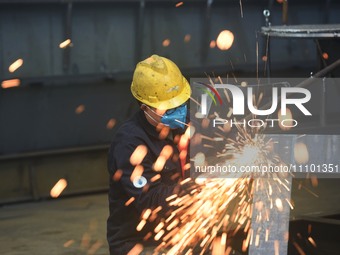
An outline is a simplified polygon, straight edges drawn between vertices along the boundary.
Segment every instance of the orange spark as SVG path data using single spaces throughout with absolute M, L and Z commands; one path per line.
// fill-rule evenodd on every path
M 51 190 L 50 192 L 50 196 L 54 198 L 60 197 L 59 196 L 67 186 L 67 181 L 63 178 L 59 180 L 54 186 Z
M 146 155 L 148 151 L 147 147 L 144 145 L 138 145 L 132 154 L 131 153 L 130 159 L 130 163 L 133 165 L 137 165 L 141 164 Z
M 324 52 L 322 55 L 323 59 L 327 60 L 329 57 L 328 53 Z
M 183 255 L 192 255 L 193 253 L 192 252 L 192 248 L 188 249 L 188 251 Z
M 260 235 L 258 233 L 255 238 L 255 245 L 256 247 L 259 246 L 260 239 Z
M 184 134 L 184 135 L 181 136 L 178 146 L 179 150 L 182 150 L 187 148 L 188 147 L 189 139 L 189 135 Z M 190 128 L 186 129 L 189 130 L 189 129 Z
M 162 236 L 165 232 L 163 229 L 157 233 L 154 238 L 156 242 L 157 241 L 162 237 Z
M 252 234 L 253 232 L 251 228 L 250 231 L 249 231 L 245 240 L 243 240 L 242 247 L 242 251 L 244 252 L 246 251 L 248 247 L 250 242 L 252 242 Z
M 161 125 L 159 125 L 158 124 L 157 129 L 159 133 L 159 139 L 162 140 L 166 139 L 168 137 L 170 130 L 171 129 L 167 126 Z
M 287 243 L 289 239 L 289 233 L 287 230 L 284 234 L 284 239 Z
M 136 229 L 137 231 L 141 231 L 145 225 L 146 224 L 146 220 L 142 219 L 144 220 L 141 220 L 139 224 L 137 225 Z
M 126 203 L 125 201 L 125 206 L 127 206 L 131 204 L 135 199 L 136 198 L 132 197 L 128 200 L 127 201 Z
M 157 208 L 152 211 L 152 214 L 156 214 L 160 211 L 162 210 L 162 206 L 158 206 Z
M 293 205 L 287 197 L 286 199 L 285 199 L 292 210 L 294 209 L 294 206 Z
M 82 238 L 80 246 L 82 249 L 88 249 L 88 248 L 90 244 L 91 239 L 91 235 L 89 233 L 85 232 L 82 237 Z
M 103 242 L 100 240 L 98 240 L 88 249 L 87 254 L 88 255 L 92 255 L 96 253 L 99 248 L 103 245 Z
M 154 230 L 155 233 L 158 233 L 164 226 L 164 222 L 160 222 L 156 227 Z
M 165 41 L 164 39 L 162 43 L 163 47 L 168 47 L 169 46 L 171 41 L 169 40 L 171 39 L 165 39 Z
M 10 65 L 8 69 L 9 71 L 9 72 L 13 73 L 14 72 L 23 65 L 23 59 L 18 59 Z
M 216 41 L 215 40 L 211 40 L 210 44 L 209 45 L 210 48 L 215 48 L 216 46 Z
M 158 172 L 162 171 L 166 162 L 166 158 L 162 155 L 161 155 L 157 158 L 156 162 L 153 165 L 153 170 Z
M 232 128 L 229 120 L 227 123 L 223 125 L 222 131 L 226 133 L 229 133 L 231 130 Z M 232 112 L 232 108 L 230 108 L 231 110 L 231 114 Z M 229 111 L 228 114 L 229 116 Z
M 71 246 L 75 241 L 72 239 L 70 240 L 69 240 L 63 244 L 63 247 L 67 248 Z
M 197 133 L 196 133 L 191 140 L 191 144 L 194 145 L 196 145 L 201 144 L 202 140 L 202 138 L 201 134 Z
M 151 209 L 147 208 L 149 209 L 146 209 L 142 216 L 142 219 L 147 220 L 151 214 L 152 210 L 151 212 Z
M 242 251 L 245 252 L 247 250 L 249 243 L 246 238 L 244 241 L 243 239 L 242 246 Z
M 75 109 L 75 113 L 78 114 L 80 114 L 84 112 L 85 110 L 85 105 L 82 104 L 76 107 L 78 108 Z
M 116 124 L 116 119 L 111 118 L 107 123 L 106 126 L 107 129 L 112 129 Z
M 267 242 L 269 239 L 269 229 L 266 229 L 265 236 L 265 241 Z
M 222 31 L 221 31 L 217 38 L 216 43 L 217 43 L 217 47 L 221 50 L 228 50 L 232 45 L 234 40 L 234 36 L 232 32 L 228 30 L 224 30 Z
M 59 48 L 66 48 L 67 46 L 71 46 L 71 40 L 70 39 L 66 39 L 66 40 L 62 42 L 59 44 Z
M 274 242 L 274 255 L 279 255 L 279 242 L 280 241 L 276 240 Z
M 176 3 L 175 7 L 177 8 L 183 5 L 184 4 L 182 0 L 181 2 Z
M 2 84 L 1 85 L 3 89 L 12 88 L 12 87 L 16 87 L 20 86 L 20 79 L 9 79 L 11 80 L 6 80 L 2 81 Z
M 151 182 L 155 182 L 161 178 L 162 177 L 158 174 L 154 176 L 150 179 Z
M 317 247 L 316 243 L 315 242 L 312 237 L 308 237 L 308 241 L 315 247 Z
M 191 38 L 191 35 L 190 34 L 186 34 L 184 38 L 184 42 L 186 43 L 190 42 Z
M 203 240 L 200 245 L 200 247 L 204 247 L 207 241 L 209 240 L 210 236 L 211 235 L 207 235 Z
M 180 222 L 178 219 L 175 219 L 172 223 L 168 225 L 166 229 L 169 231 L 178 225 Z
M 232 249 L 229 245 L 225 253 L 225 255 L 230 255 L 232 250 Z
M 189 170 L 191 166 L 191 165 L 192 164 L 188 163 L 184 165 L 183 170 Z
M 123 171 L 121 169 L 117 169 L 112 178 L 114 181 L 119 181 L 121 178 L 123 174 Z
M 167 198 L 166 197 L 166 201 L 170 201 L 178 196 L 176 195 L 178 194 L 174 194 L 172 195 Z
M 313 187 L 317 187 L 318 185 L 318 179 L 316 175 L 311 175 L 310 180 L 311 178 L 311 182 Z
M 143 240 L 146 241 L 152 236 L 152 232 L 148 232 L 144 237 Z
M 188 139 L 190 138 L 194 135 L 195 131 L 195 127 L 191 126 L 188 126 L 186 129 L 186 130 L 183 136 L 187 137 L 185 138 Z
M 300 164 L 304 164 L 308 162 L 309 160 L 309 154 L 307 146 L 303 143 L 301 142 L 299 142 L 294 145 L 294 156 L 296 163 Z
M 278 111 L 279 127 L 283 130 L 285 131 L 291 129 L 291 126 L 295 126 L 293 125 L 292 114 L 292 113 L 290 109 L 288 107 L 286 110 L 286 115 L 282 115 L 281 110 L 281 109 Z M 281 124 L 284 123 L 284 125 Z
M 222 246 L 226 245 L 227 237 L 227 233 L 224 232 L 221 237 L 221 244 Z
M 282 200 L 278 198 L 275 200 L 275 204 L 278 210 L 281 211 L 283 210 L 283 207 Z
M 161 155 L 165 157 L 165 159 L 169 159 L 173 152 L 173 150 L 172 146 L 168 145 L 165 145 L 162 150 L 160 154 Z
M 221 240 L 220 239 L 222 238 L 218 237 L 214 239 L 212 251 L 212 255 L 224 255 L 224 248 L 221 244 Z
M 310 224 L 308 224 L 308 234 L 310 235 L 312 231 L 312 225 Z
M 208 118 L 203 118 L 202 121 L 202 125 L 201 123 L 202 128 L 207 129 L 209 127 L 210 121 Z
M 299 253 L 301 255 L 306 255 L 302 248 L 297 244 L 299 243 L 293 242 L 293 244 L 296 249 Z
M 187 156 L 187 152 L 188 154 L 187 150 L 183 150 L 181 151 L 179 156 L 181 160 L 185 160 Z
M 145 168 L 141 165 L 137 165 L 134 169 L 130 177 L 130 179 L 132 182 L 136 179 L 135 178 L 142 176 L 144 169 Z
M 249 84 L 245 81 L 242 81 L 240 85 L 242 86 L 240 87 L 247 87 L 248 85 Z
M 143 245 L 138 243 L 126 254 L 129 255 L 139 255 L 143 250 Z
M 201 166 L 205 165 L 205 154 L 201 152 L 200 152 L 196 154 L 194 158 L 194 164 L 195 168 L 197 166 Z

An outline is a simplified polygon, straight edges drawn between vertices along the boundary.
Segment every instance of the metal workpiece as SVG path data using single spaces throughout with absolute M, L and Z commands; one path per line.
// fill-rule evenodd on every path
M 261 34 L 266 35 L 273 37 L 302 38 L 338 38 L 340 35 L 340 24 L 309 24 L 307 25 L 294 25 L 272 26 L 265 26 L 261 28 Z

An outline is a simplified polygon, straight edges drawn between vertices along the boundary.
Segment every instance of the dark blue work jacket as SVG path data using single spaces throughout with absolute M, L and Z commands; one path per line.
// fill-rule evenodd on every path
M 110 214 L 107 223 L 107 237 L 110 248 L 110 255 L 116 255 L 125 254 L 137 243 L 148 245 L 149 243 L 143 241 L 143 237 L 149 232 L 153 232 L 155 225 L 151 223 L 146 224 L 142 231 L 137 231 L 136 227 L 141 220 L 141 213 L 148 208 L 154 209 L 161 205 L 164 209 L 161 211 L 166 211 L 167 205 L 165 199 L 174 193 L 175 187 L 178 187 L 178 181 L 181 177 L 181 165 L 178 159 L 178 151 L 177 147 L 171 139 L 160 139 L 155 127 L 150 124 L 146 119 L 143 111 L 140 110 L 130 119 L 121 126 L 117 132 L 109 150 L 108 161 L 108 169 L 110 176 L 109 203 Z M 143 176 L 147 181 L 147 190 L 135 187 L 130 179 L 131 174 L 135 166 L 131 165 L 130 161 L 130 157 L 138 145 L 144 145 L 148 148 L 148 152 L 141 164 L 144 169 Z M 156 173 L 152 168 L 153 164 L 159 156 L 161 151 L 165 145 L 169 145 L 173 147 L 174 154 L 166 163 L 162 171 Z M 122 175 L 118 181 L 112 179 L 117 170 L 122 170 Z M 149 180 L 157 174 L 160 174 L 161 178 L 154 182 Z M 124 205 L 131 197 L 135 198 L 134 202 L 128 206 Z

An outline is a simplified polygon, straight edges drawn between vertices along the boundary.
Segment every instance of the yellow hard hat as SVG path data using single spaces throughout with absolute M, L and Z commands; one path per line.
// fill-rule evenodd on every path
M 191 90 L 189 83 L 183 76 L 181 72 L 175 63 L 168 59 L 157 55 L 152 55 L 152 56 L 138 63 L 134 72 L 133 79 L 131 86 L 131 92 L 136 99 L 145 104 L 155 108 L 164 110 L 174 108 L 180 106 L 190 98 Z

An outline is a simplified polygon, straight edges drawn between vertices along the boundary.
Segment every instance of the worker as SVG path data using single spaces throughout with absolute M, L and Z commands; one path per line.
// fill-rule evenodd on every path
M 190 85 L 174 62 L 168 59 L 157 55 L 152 56 L 138 63 L 134 72 L 131 87 L 132 94 L 137 100 L 140 107 L 138 112 L 121 126 L 117 132 L 109 150 L 108 161 L 108 169 L 110 176 L 109 201 L 110 214 L 107 221 L 107 237 L 111 255 L 125 255 L 133 248 L 138 245 L 155 247 L 154 238 L 147 238 L 153 231 L 155 226 L 150 222 L 136 230 L 146 209 L 162 208 L 163 213 L 167 208 L 166 198 L 175 193 L 179 192 L 179 182 L 183 177 L 183 167 L 185 163 L 180 155 L 177 142 L 179 134 L 184 133 L 188 120 L 188 102 L 191 92 Z M 164 152 L 164 148 L 167 148 L 167 159 L 164 165 L 155 164 L 159 156 Z

